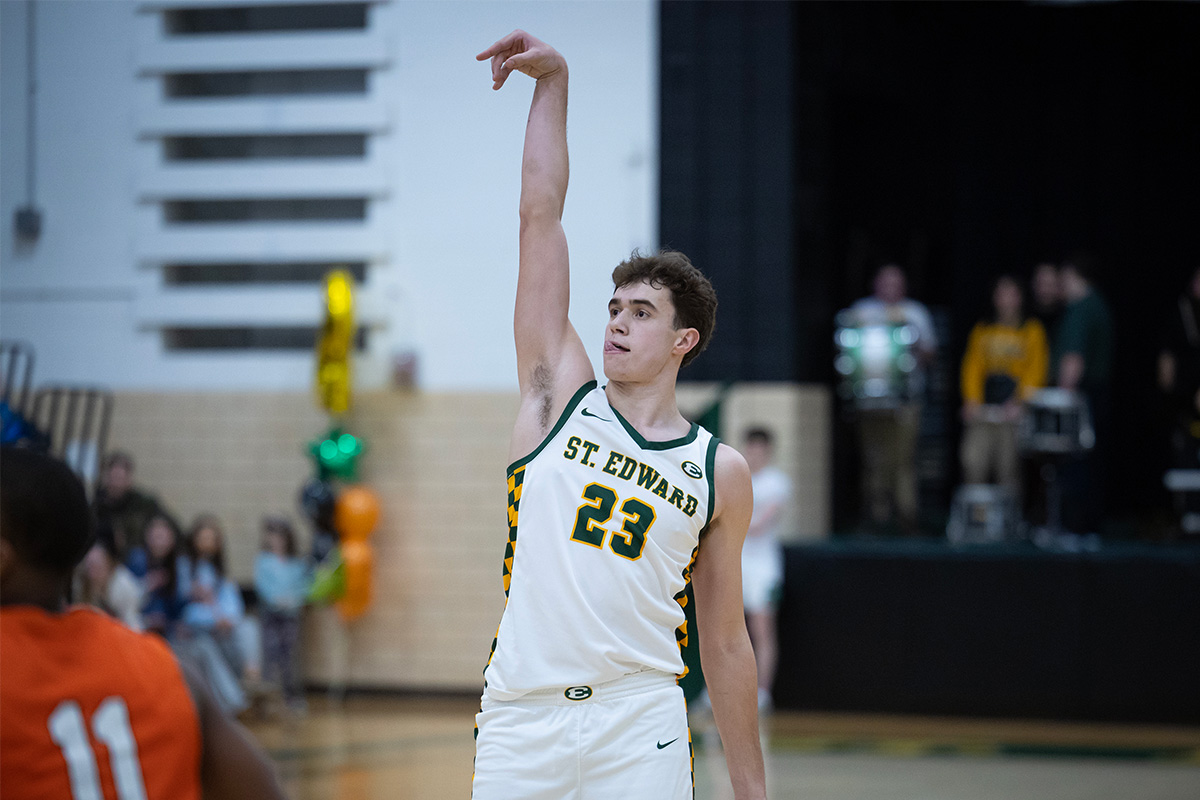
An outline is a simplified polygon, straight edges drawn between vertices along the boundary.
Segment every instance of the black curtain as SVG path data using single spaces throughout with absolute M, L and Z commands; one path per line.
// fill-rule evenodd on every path
M 970 327 L 986 309 L 988 284 L 1001 272 L 1027 276 L 1035 263 L 1087 249 L 1099 264 L 1098 286 L 1112 307 L 1116 325 L 1114 433 L 1109 504 L 1115 516 L 1144 512 L 1163 503 L 1154 364 L 1161 328 L 1190 272 L 1200 266 L 1200 46 L 1200 4 L 836 3 L 728 3 L 664 2 L 661 14 L 661 242 L 687 252 L 713 278 L 721 299 L 717 334 L 708 352 L 682 374 L 683 379 L 831 381 L 832 314 L 868 290 L 870 271 L 883 260 L 896 260 L 909 270 L 911 294 L 949 317 L 949 338 L 942 350 L 954 376 Z

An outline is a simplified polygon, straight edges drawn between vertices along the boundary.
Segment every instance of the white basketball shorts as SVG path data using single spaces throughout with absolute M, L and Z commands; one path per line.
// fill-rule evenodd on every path
M 478 718 L 472 800 L 690 800 L 693 796 L 692 757 L 684 695 L 673 675 L 649 670 L 595 686 L 565 687 L 531 693 L 515 701 L 497 701 L 483 698 Z

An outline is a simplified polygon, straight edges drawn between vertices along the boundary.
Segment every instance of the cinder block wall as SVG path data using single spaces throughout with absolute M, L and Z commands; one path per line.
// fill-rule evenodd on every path
M 422 393 L 378 392 L 359 395 L 345 427 L 365 440 L 369 448 L 360 461 L 360 478 L 382 498 L 382 520 L 371 540 L 376 558 L 374 605 L 362 618 L 344 629 L 332 613 L 315 609 L 306 628 L 306 667 L 309 680 L 360 686 L 473 690 L 481 685 L 481 673 L 504 603 L 499 570 L 506 538 L 504 470 L 517 397 L 509 393 Z M 263 513 L 288 512 L 307 535 L 297 504 L 300 488 L 314 474 L 306 443 L 324 434 L 329 422 L 307 393 L 122 393 L 117 396 L 110 443 L 135 455 L 138 483 L 152 491 L 187 524 L 200 512 L 215 513 L 225 525 L 231 576 L 250 583 Z M 788 529 L 795 538 L 824 536 L 829 520 L 829 395 L 823 387 L 771 384 L 741 385 L 728 396 L 721 418 L 728 443 L 737 445 L 746 426 L 767 425 L 777 431 L 779 464 L 792 476 L 796 491 Z M 715 386 L 683 385 L 679 403 L 686 414 L 703 411 L 715 395 Z

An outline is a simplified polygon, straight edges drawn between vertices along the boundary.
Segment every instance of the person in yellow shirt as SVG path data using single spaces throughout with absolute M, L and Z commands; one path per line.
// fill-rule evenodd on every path
M 965 427 L 961 450 L 964 482 L 969 483 L 997 483 L 1010 489 L 1015 497 L 1019 492 L 1018 422 L 1023 402 L 1046 383 L 1049 354 L 1045 331 L 1038 319 L 1024 316 L 1022 288 L 1014 277 L 1006 275 L 995 280 L 992 296 L 994 312 L 991 318 L 979 321 L 972 330 L 962 365 L 961 386 Z

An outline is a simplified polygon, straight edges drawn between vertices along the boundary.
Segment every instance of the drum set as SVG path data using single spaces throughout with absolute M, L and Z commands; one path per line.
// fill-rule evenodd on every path
M 913 325 L 904 323 L 881 323 L 861 324 L 850 311 L 842 311 L 836 319 L 835 345 L 837 349 L 833 366 L 840 377 L 838 393 L 858 411 L 884 411 L 896 409 L 916 399 L 920 393 L 918 362 L 914 349 L 919 334 Z
M 1072 538 L 1062 526 L 1062 491 L 1059 474 L 1064 463 L 1083 456 L 1095 447 L 1095 435 L 1086 400 L 1077 392 L 1059 388 L 1044 388 L 1032 395 L 1025 403 L 1018 425 L 1019 448 L 1024 456 L 1037 467 L 1045 495 L 1046 514 L 1044 526 L 1031 527 L 1022 519 L 1020 499 L 1005 487 L 989 484 L 969 484 L 959 487 L 952 501 L 946 537 L 954 544 L 1009 542 L 1029 539 L 1040 546 L 1059 549 L 1071 547 Z M 919 334 L 913 325 L 900 322 L 865 323 L 848 310 L 839 313 L 836 319 L 834 367 L 839 376 L 838 395 L 858 413 L 890 413 L 918 399 L 923 388 L 915 348 Z M 984 405 L 981 412 L 985 420 L 1000 421 L 1003 417 L 1002 407 Z
M 1095 434 L 1086 402 L 1079 393 L 1059 388 L 1041 389 L 1027 400 L 1019 424 L 1019 440 L 1022 453 L 1038 467 L 1046 502 L 1045 525 L 1030 528 L 1021 517 L 1019 500 L 1003 487 L 986 484 L 968 484 L 959 488 L 953 499 L 946 537 L 954 544 L 969 544 L 1019 541 L 1029 539 L 1039 546 L 1054 549 L 1075 549 L 1080 540 L 1065 531 L 1062 524 L 1062 489 L 1059 478 L 1060 468 L 1068 461 L 1082 456 L 1095 447 Z

